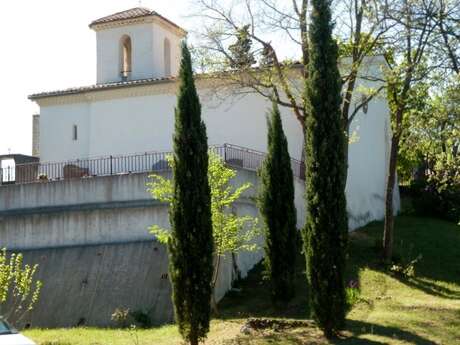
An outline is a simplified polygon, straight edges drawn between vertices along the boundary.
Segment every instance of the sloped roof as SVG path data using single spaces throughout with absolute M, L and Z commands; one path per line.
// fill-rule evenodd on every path
M 136 86 L 157 84 L 171 82 L 173 82 L 177 79 L 174 77 L 165 77 L 161 78 L 152 78 L 142 79 L 127 81 L 113 82 L 109 83 L 97 84 L 87 86 L 70 88 L 64 90 L 60 90 L 38 93 L 27 96 L 31 100 L 35 100 L 48 97 L 60 96 L 67 95 L 78 94 L 87 92 L 127 87 Z
M 91 28 L 96 25 L 131 19 L 153 16 L 158 17 L 167 22 L 173 26 L 185 32 L 185 30 L 176 24 L 152 10 L 144 7 L 136 7 L 130 9 L 119 12 L 97 19 L 90 23 L 89 27 Z

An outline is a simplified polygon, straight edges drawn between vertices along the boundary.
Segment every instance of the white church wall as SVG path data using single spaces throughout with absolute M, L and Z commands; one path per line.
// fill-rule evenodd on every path
M 369 105 L 367 114 L 360 112 L 352 123 L 351 130 L 352 137 L 349 146 L 349 166 L 346 193 L 349 216 L 349 223 L 351 228 L 356 228 L 365 225 L 370 221 L 383 218 L 384 213 L 384 201 L 385 179 L 387 169 L 386 152 L 388 143 L 387 139 L 387 126 L 388 118 L 385 101 L 377 99 Z
M 121 81 L 120 48 L 120 41 L 123 36 L 127 35 L 131 38 L 132 52 L 132 68 L 131 79 L 142 79 L 154 77 L 155 66 L 153 59 L 153 28 L 152 24 L 138 24 L 136 25 L 124 26 L 98 31 L 97 32 L 97 83 L 104 83 Z
M 41 108 L 40 125 L 40 156 L 42 162 L 59 162 L 87 157 L 89 153 L 89 135 L 90 131 L 89 118 L 90 103 L 73 103 L 75 104 L 55 105 Z M 77 141 L 73 137 L 73 125 L 77 126 Z
M 210 96 L 210 90 L 202 90 L 200 94 L 202 102 L 202 115 L 208 130 L 208 142 L 212 145 L 226 143 L 237 145 L 259 151 L 267 152 L 267 115 L 271 109 L 271 102 L 266 99 L 255 94 L 249 94 L 242 97 L 237 97 L 227 96 L 223 101 Z M 292 158 L 300 160 L 303 144 L 303 136 L 301 126 L 290 109 L 280 108 L 283 125 L 289 144 L 289 152 Z
M 154 53 L 153 56 L 155 69 L 154 72 L 154 77 L 162 77 L 164 76 L 169 77 L 165 73 L 164 46 L 165 37 L 169 40 L 171 53 L 170 55 L 171 71 L 170 75 L 175 76 L 178 74 L 180 61 L 180 45 L 181 37 L 174 34 L 169 30 L 165 29 L 162 25 L 157 24 L 154 26 L 153 33 L 154 38 L 153 41 L 153 49 Z
M 176 96 L 172 94 L 157 95 L 104 100 L 90 103 L 90 128 L 86 129 L 90 132 L 89 156 L 93 157 L 117 154 L 128 154 L 155 151 L 172 151 L 172 137 L 174 129 L 174 110 L 176 103 Z M 270 102 L 255 95 L 249 95 L 240 100 L 230 98 L 222 102 L 207 100 L 205 95 L 202 99 L 202 116 L 207 127 L 208 141 L 209 145 L 219 145 L 227 143 L 265 152 L 267 151 L 266 136 L 266 116 L 270 108 Z M 282 117 L 285 130 L 289 139 L 289 148 L 292 158 L 300 159 L 303 141 L 300 125 L 289 109 L 281 108 Z M 43 151 L 41 155 L 42 161 L 48 161 L 48 152 Z M 46 137 L 43 141 L 53 141 L 54 137 Z M 69 118 L 68 126 L 72 126 Z
M 170 151 L 172 147 L 172 138 L 174 119 L 175 95 L 156 95 L 154 96 L 135 97 L 94 102 L 91 106 L 91 133 L 90 156 L 99 156 L 115 154 L 126 154 L 156 151 Z
M 388 105 L 384 91 L 382 91 L 369 102 L 367 112 L 359 111 L 350 126 L 349 161 L 347 184 L 346 190 L 349 219 L 349 225 L 352 230 L 365 225 L 371 221 L 383 219 L 385 206 L 384 201 L 387 169 L 391 130 Z M 386 65 L 381 56 L 367 58 L 360 72 L 363 75 L 382 78 L 382 70 Z M 382 85 L 378 82 L 367 81 L 360 79 L 355 90 L 359 92 L 375 90 Z M 397 189 L 394 201 L 396 212 L 399 212 L 400 205 L 399 198 L 399 189 Z M 362 103 L 359 96 L 353 102 L 351 109 L 352 112 L 356 104 Z
M 164 44 L 165 37 L 169 40 L 171 51 L 171 75 L 176 75 L 179 67 L 180 51 L 180 42 L 181 38 L 158 23 L 147 23 L 133 25 L 116 27 L 97 31 L 97 84 L 104 83 L 121 81 L 120 39 L 126 34 L 131 38 L 132 52 L 132 70 L 130 80 L 165 77 Z

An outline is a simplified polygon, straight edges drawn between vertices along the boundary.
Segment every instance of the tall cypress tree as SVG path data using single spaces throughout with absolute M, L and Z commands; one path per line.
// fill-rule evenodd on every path
M 266 254 L 265 261 L 267 271 L 270 279 L 272 299 L 275 303 L 289 301 L 295 294 L 295 264 L 297 251 L 296 244 L 297 235 L 296 222 L 296 211 L 294 201 L 294 189 L 293 178 L 287 140 L 283 130 L 280 114 L 277 104 L 273 102 L 273 106 L 268 123 L 268 153 L 261 170 L 261 179 L 262 185 L 259 197 L 259 207 L 263 218 L 266 231 L 265 238 L 265 250 Z
M 337 45 L 332 36 L 333 26 L 331 22 L 330 0 L 312 0 L 312 11 L 310 25 L 309 76 L 306 87 L 306 101 L 309 114 L 306 119 L 306 187 L 307 215 L 304 233 L 305 252 L 307 264 L 307 275 L 309 283 L 311 307 L 315 318 L 327 337 L 331 337 L 344 326 L 346 303 L 344 280 L 345 254 L 348 235 L 345 190 L 345 180 L 346 170 L 344 159 L 346 144 L 343 128 L 340 118 L 341 90 L 341 80 L 337 64 L 338 52 Z
M 177 106 L 175 111 L 174 158 L 173 177 L 174 175 L 173 198 L 170 209 L 170 219 L 172 234 L 168 244 L 169 249 L 170 275 L 173 287 L 173 300 L 176 320 L 182 337 L 192 345 L 196 345 L 205 338 L 209 330 L 210 314 L 211 284 L 213 269 L 213 243 L 211 213 L 211 199 L 207 173 L 208 167 L 208 152 L 206 128 L 201 118 L 201 106 L 194 83 L 190 53 L 185 42 L 182 46 L 182 58 L 179 75 L 180 83 Z

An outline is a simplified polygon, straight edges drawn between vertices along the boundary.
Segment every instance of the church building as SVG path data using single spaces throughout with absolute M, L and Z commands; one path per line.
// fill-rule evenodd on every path
M 105 326 L 110 324 L 110 316 L 116 308 L 144 309 L 156 324 L 172 320 L 166 249 L 155 241 L 148 229 L 152 224 L 169 227 L 167 206 L 152 199 L 145 188 L 152 170 L 170 177 L 165 160 L 166 154 L 171 151 L 180 58 L 180 42 L 187 37 L 187 31 L 153 10 L 138 7 L 94 20 L 89 26 L 97 35 L 97 81 L 92 85 L 33 94 L 28 98 L 39 105 L 40 113 L 34 116 L 33 159 L 28 163 L 16 164 L 15 178 L 0 187 L 0 247 L 23 251 L 27 262 L 40 264 L 38 275 L 44 284 L 42 297 L 29 320 L 34 325 L 44 327 L 72 326 L 79 324 Z M 207 127 L 208 143 L 227 163 L 238 171 L 235 183 L 252 182 L 254 189 L 237 203 L 236 213 L 259 215 L 253 200 L 258 183 L 257 170 L 267 149 L 267 132 L 266 115 L 272 105 L 267 99 L 255 93 L 248 93 L 244 96 L 216 97 L 215 81 L 196 75 L 196 83 L 202 104 L 202 117 Z M 349 170 L 346 190 L 350 230 L 384 217 L 385 176 L 387 169 L 391 129 L 388 104 L 384 97 L 375 97 L 353 120 L 351 130 L 353 139 L 349 146 Z M 281 108 L 283 124 L 288 141 L 295 181 L 298 227 L 304 225 L 304 176 L 302 163 L 303 136 L 300 124 L 290 109 Z M 262 258 L 263 250 L 253 253 L 244 253 L 227 258 L 219 280 L 219 299 L 223 296 L 237 276 L 244 276 Z M 368 57 L 364 67 L 379 76 L 385 63 L 381 56 Z M 357 87 L 378 87 L 378 83 L 359 79 Z M 345 59 L 340 68 L 347 68 Z M 399 207 L 397 194 L 394 202 Z

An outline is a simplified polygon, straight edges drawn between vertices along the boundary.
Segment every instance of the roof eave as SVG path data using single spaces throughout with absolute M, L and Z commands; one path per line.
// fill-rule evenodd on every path
M 100 29 L 109 28 L 113 25 L 118 24 L 119 26 L 132 24 L 137 22 L 141 22 L 147 19 L 152 18 L 152 19 L 157 18 L 175 29 L 179 35 L 183 37 L 187 36 L 188 32 L 184 29 L 170 20 L 161 15 L 157 13 L 150 14 L 131 18 L 108 20 L 110 21 L 97 22 L 97 20 L 89 24 L 89 28 L 97 32 Z
M 90 92 L 95 92 L 109 90 L 141 86 L 148 85 L 154 85 L 166 83 L 171 83 L 176 82 L 176 78 L 165 78 L 163 79 L 144 79 L 131 81 L 122 83 L 102 84 L 98 84 L 86 87 L 65 90 L 40 93 L 32 94 L 28 96 L 28 99 L 32 101 L 37 101 L 41 99 L 53 97 L 58 97 L 70 95 L 82 94 Z

